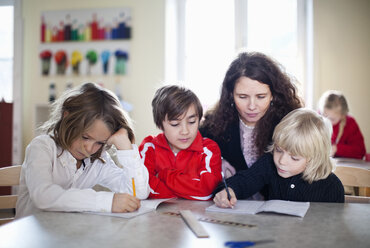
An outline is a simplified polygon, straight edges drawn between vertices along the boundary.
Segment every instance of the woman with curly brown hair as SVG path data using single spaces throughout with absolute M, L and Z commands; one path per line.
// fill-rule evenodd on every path
M 205 118 L 201 125 L 200 131 L 203 137 L 208 137 L 217 142 L 220 148 L 223 159 L 223 170 L 226 177 L 229 177 L 237 171 L 248 169 L 265 151 L 271 141 L 273 132 L 275 127 L 287 113 L 302 106 L 301 100 L 297 94 L 297 90 L 290 77 L 282 70 L 282 66 L 271 58 L 261 53 L 253 52 L 240 54 L 231 64 L 225 76 L 222 86 L 220 99 L 213 109 L 209 110 L 205 115 Z

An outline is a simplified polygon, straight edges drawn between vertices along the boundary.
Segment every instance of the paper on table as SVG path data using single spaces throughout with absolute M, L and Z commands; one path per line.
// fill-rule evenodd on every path
M 159 204 L 165 201 L 167 201 L 174 198 L 167 198 L 165 199 L 158 199 L 142 200 L 141 202 L 141 206 L 137 211 L 126 213 L 120 213 L 100 212 L 90 212 L 92 211 L 84 212 L 84 213 L 100 215 L 110 216 L 114 217 L 127 218 L 131 218 L 156 210 Z
M 206 211 L 222 212 L 226 213 L 243 214 L 256 214 L 262 212 L 274 212 L 284 214 L 297 216 L 304 217 L 310 205 L 310 202 L 300 202 L 290 201 L 276 200 L 262 201 L 242 200 L 238 200 L 234 208 L 220 208 L 215 205 L 209 206 L 211 207 L 206 208 Z
M 311 203 L 307 202 L 297 202 L 291 201 L 273 200 L 269 200 L 271 201 L 266 201 L 263 207 L 262 211 L 269 212 L 273 212 L 297 216 L 304 217 Z

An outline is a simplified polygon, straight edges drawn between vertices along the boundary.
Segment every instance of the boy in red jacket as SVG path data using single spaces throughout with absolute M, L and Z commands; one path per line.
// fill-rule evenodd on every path
M 151 190 L 149 198 L 162 198 L 179 197 L 194 200 L 209 200 L 212 196 L 212 192 L 221 180 L 221 154 L 218 145 L 210 139 L 202 137 L 198 130 L 199 125 L 203 112 L 201 104 L 196 95 L 188 89 L 182 87 L 171 85 L 173 86 L 165 86 L 156 91 L 154 98 L 152 101 L 153 115 L 156 126 L 164 132 L 154 137 L 150 135 L 144 139 L 139 148 L 142 159 L 149 172 L 149 182 Z

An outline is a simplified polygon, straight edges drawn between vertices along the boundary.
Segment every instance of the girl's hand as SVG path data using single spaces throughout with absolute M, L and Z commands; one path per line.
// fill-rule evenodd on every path
M 132 149 L 132 145 L 131 142 L 128 137 L 128 133 L 126 129 L 122 128 L 121 128 L 108 139 L 107 144 L 107 145 L 111 145 L 114 144 L 118 150 L 128 150 Z
M 330 156 L 333 157 L 334 157 L 337 151 L 337 146 L 333 144 L 331 148 L 331 152 Z
M 112 207 L 112 211 L 113 213 L 132 212 L 136 210 L 140 207 L 140 200 L 137 198 L 126 193 L 115 193 L 113 198 Z
M 237 201 L 237 199 L 233 190 L 229 187 L 228 189 L 231 196 L 230 201 L 228 200 L 227 193 L 225 189 L 217 193 L 213 200 L 215 202 L 216 206 L 223 208 L 233 208 L 235 205 Z

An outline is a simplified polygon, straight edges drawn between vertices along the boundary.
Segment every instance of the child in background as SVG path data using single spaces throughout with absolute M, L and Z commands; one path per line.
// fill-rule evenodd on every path
M 157 127 L 164 132 L 154 137 L 150 135 L 144 139 L 139 148 L 142 159 L 149 172 L 149 182 L 151 190 L 149 198 L 162 198 L 179 197 L 194 200 L 207 200 L 211 198 L 213 190 L 221 180 L 221 154 L 218 146 L 214 141 L 202 137 L 198 130 L 200 120 L 202 117 L 202 107 L 199 100 L 195 94 L 191 91 L 182 87 L 174 86 L 165 86 L 156 91 L 152 104 L 154 121 Z
M 33 214 L 41 210 L 74 212 L 89 211 L 114 212 L 129 212 L 134 211 L 140 207 L 140 199 L 146 199 L 149 193 L 148 176 L 147 169 L 141 162 L 137 147 L 134 143 L 134 134 L 123 111 L 117 98 L 111 92 L 91 83 L 88 83 L 65 93 L 54 103 L 51 118 L 40 128 L 46 133 L 33 139 L 27 148 L 24 162 L 22 166 L 16 213 L 17 218 Z M 118 167 L 106 152 L 106 148 L 113 145 L 117 148 L 117 158 L 123 168 Z M 97 183 L 108 188 L 114 192 L 97 192 L 92 189 Z M 134 178 L 137 198 L 132 196 L 133 192 L 132 178 Z
M 329 90 L 323 94 L 319 101 L 319 109 L 320 113 L 326 117 L 331 121 L 333 128 L 333 133 L 331 139 L 332 144 L 332 148 L 331 155 L 335 157 L 343 157 L 361 159 L 365 156 L 366 150 L 363 136 L 357 123 L 353 117 L 348 114 L 349 110 L 347 102 L 343 94 L 339 91 Z
M 273 140 L 266 153 L 248 170 L 238 172 L 232 177 L 226 180 L 231 197 L 229 200 L 223 184 L 219 185 L 215 192 L 218 192 L 214 198 L 215 205 L 225 208 L 234 206 L 238 199 L 246 199 L 255 193 L 260 191 L 265 185 L 268 186 L 268 195 L 266 200 L 279 199 L 277 200 L 320 202 L 344 202 L 344 190 L 341 181 L 332 173 L 333 165 L 329 155 L 331 147 L 330 141 L 331 131 L 330 123 L 317 113 L 307 109 L 300 108 L 293 111 L 286 115 L 276 127 L 273 134 Z

